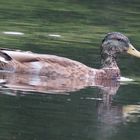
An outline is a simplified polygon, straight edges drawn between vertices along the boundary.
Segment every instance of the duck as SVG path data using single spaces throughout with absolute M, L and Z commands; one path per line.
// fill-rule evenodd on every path
M 10 49 L 1 48 L 0 51 L 0 71 L 7 71 L 13 73 L 29 74 L 43 76 L 54 78 L 62 77 L 63 78 L 76 78 L 82 80 L 103 79 L 119 79 L 121 75 L 120 70 L 117 64 L 117 58 L 120 53 L 127 53 L 134 56 L 139 57 L 140 57 L 140 52 L 134 48 L 134 47 L 130 42 L 128 38 L 123 34 L 119 32 L 111 32 L 106 34 L 100 46 L 101 62 L 101 68 L 97 69 L 98 68 L 92 68 L 80 62 L 64 57 L 57 56 L 55 55 L 34 53 L 29 51 L 25 51 Z

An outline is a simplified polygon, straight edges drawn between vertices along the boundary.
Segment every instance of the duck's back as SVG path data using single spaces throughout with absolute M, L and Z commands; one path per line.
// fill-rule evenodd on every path
M 53 55 L 40 54 L 29 52 L 12 51 L 4 50 L 4 52 L 8 54 L 10 57 L 18 62 L 19 62 L 19 67 L 17 63 L 17 70 L 15 70 L 19 72 L 21 71 L 25 73 L 30 73 L 37 74 L 50 77 L 50 76 L 56 78 L 54 77 L 62 76 L 60 77 L 75 78 L 73 77 L 78 78 L 84 79 L 89 77 L 90 72 L 93 72 L 94 70 L 81 63 L 77 61 L 72 60 L 64 57 L 61 57 Z
M 41 61 L 43 65 L 43 67 L 41 71 L 41 73 L 42 73 L 46 74 L 45 73 L 49 76 L 49 75 L 58 76 L 71 77 L 82 78 L 80 79 L 85 78 L 87 78 L 89 75 L 89 70 L 92 69 L 83 64 L 79 62 L 63 57 L 61 57 L 53 55 L 45 55 L 43 56 L 38 57 L 44 61 Z

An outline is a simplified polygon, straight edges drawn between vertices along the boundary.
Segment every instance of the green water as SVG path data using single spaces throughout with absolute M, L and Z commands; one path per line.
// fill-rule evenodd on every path
M 0 139 L 5 140 L 42 140 L 46 139 L 53 140 L 67 140 L 65 139 L 74 140 L 139 140 L 140 122 L 140 78 L 139 74 L 140 66 L 140 62 L 138 58 L 131 57 L 127 55 L 121 55 L 118 62 L 123 76 L 133 78 L 136 82 L 126 83 L 106 83 L 92 87 L 88 87 L 78 84 L 68 84 L 63 89 L 59 87 L 62 83 L 64 87 L 63 79 L 58 80 L 46 79 L 34 76 L 14 75 L 6 75 L 3 73 L 0 74 L 0 78 L 8 81 L 5 85 L 1 84 L 0 93 Z M 0 0 L 0 47 L 13 48 L 43 53 L 54 54 L 67 57 L 81 62 L 89 66 L 99 68 L 100 66 L 100 52 L 99 47 L 103 38 L 106 33 L 114 31 L 121 32 L 128 36 L 135 47 L 140 50 L 140 0 L 129 1 L 131 0 L 104 0 L 100 1 L 96 0 L 27 0 Z M 23 34 L 17 35 L 9 33 L 7 32 L 19 32 Z M 65 83 L 72 83 L 70 80 Z

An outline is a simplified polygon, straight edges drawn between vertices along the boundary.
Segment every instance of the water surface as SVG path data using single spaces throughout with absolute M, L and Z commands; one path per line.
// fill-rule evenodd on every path
M 139 77 L 140 63 L 139 59 L 125 55 L 121 55 L 118 62 L 123 76 L 134 79 L 134 82 L 127 82 L 103 81 L 105 82 L 95 81 L 92 83 L 80 82 L 76 80 L 52 79 L 30 75 L 31 76 L 0 73 L 1 84 L 0 93 L 0 139 L 32 140 L 42 140 L 47 139 L 64 140 L 68 139 L 73 140 L 140 140 L 139 130 L 140 132 L 140 79 Z M 100 66 L 100 52 L 99 47 L 103 38 L 106 33 L 114 31 L 122 32 L 129 37 L 133 45 L 139 50 L 140 38 L 140 13 L 139 0 L 130 1 L 130 0 L 115 1 L 107 0 L 98 1 L 94 0 L 62 0 L 58 1 L 54 0 L 28 0 L 28 3 L 24 0 L 16 0 L 12 1 L 8 0 L 0 0 L 0 47 L 13 48 L 43 53 L 54 54 L 67 57 L 81 62 L 89 66 L 99 68 Z

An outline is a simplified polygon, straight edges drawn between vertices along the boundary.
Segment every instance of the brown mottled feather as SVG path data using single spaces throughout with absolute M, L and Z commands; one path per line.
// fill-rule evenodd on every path
M 116 72 L 112 73 L 111 74 L 102 69 L 99 69 L 99 70 L 91 68 L 79 62 L 66 58 L 53 55 L 38 54 L 30 52 L 14 51 L 4 50 L 0 50 L 3 52 L 9 55 L 12 59 L 13 60 L 9 61 L 8 62 L 3 69 L 6 70 L 4 69 L 11 71 L 20 73 L 37 74 L 43 76 L 45 76 L 55 78 L 59 77 L 68 78 L 77 78 L 83 80 L 87 80 L 95 78 L 98 79 L 102 77 L 102 79 L 110 79 L 110 78 L 119 76 L 119 71 L 118 73 L 117 71 L 118 75 L 116 75 Z M 114 70 L 115 69 L 111 70 L 114 71 Z M 115 70 L 118 71 L 118 69 Z

